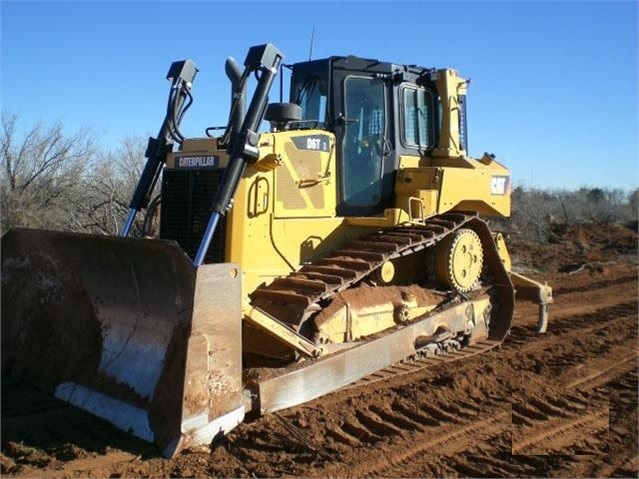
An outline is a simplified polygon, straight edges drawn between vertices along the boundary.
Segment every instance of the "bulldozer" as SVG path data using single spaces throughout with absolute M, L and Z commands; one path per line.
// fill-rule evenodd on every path
M 12 228 L 2 237 L 2 375 L 22 379 L 155 445 L 169 458 L 192 446 L 210 444 L 250 417 L 271 413 L 310 401 L 400 363 L 428 364 L 429 358 L 461 359 L 499 347 L 508 335 L 517 298 L 539 304 L 538 332 L 545 332 L 553 289 L 512 271 L 504 235 L 489 228 L 489 217 L 507 217 L 510 212 L 510 172 L 489 153 L 474 159 L 468 154 L 467 82 L 453 69 L 403 65 L 344 55 L 286 65 L 278 47 L 268 44 L 250 47 L 242 68 L 231 56 L 225 66 L 232 93 L 227 125 L 207 128 L 201 138 L 185 138 L 179 126 L 193 99 L 192 88 L 198 69 L 192 59 L 171 63 L 167 78 L 171 84 L 166 114 L 157 137 L 149 139 L 144 168 L 119 235 L 111 236 Z M 159 238 L 133 237 L 136 216 L 159 203 Z M 280 73 L 280 102 L 268 102 L 276 74 Z M 282 102 L 284 72 L 290 73 L 289 102 Z M 159 190 L 159 202 L 151 198 Z

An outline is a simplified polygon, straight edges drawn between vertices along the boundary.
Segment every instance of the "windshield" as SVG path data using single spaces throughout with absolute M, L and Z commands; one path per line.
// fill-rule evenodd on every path
M 293 102 L 298 104 L 302 110 L 302 120 L 309 121 L 316 121 L 322 125 L 326 123 L 327 111 L 327 101 L 328 91 L 327 82 L 315 75 L 307 75 L 297 79 L 293 87 Z

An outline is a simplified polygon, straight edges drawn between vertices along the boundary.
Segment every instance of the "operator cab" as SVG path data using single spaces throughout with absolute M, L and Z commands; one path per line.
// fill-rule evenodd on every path
M 290 101 L 299 105 L 301 109 L 300 128 L 321 128 L 334 133 L 336 137 L 336 154 L 340 175 L 338 183 L 338 215 L 351 216 L 380 214 L 394 203 L 394 183 L 401 156 L 425 157 L 437 146 L 440 117 L 436 87 L 430 76 L 435 70 L 412 66 L 405 66 L 348 56 L 297 63 L 292 66 Z

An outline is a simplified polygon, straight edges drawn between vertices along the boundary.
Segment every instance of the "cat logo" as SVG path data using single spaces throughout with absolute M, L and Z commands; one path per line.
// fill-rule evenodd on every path
M 219 157 L 210 155 L 208 156 L 184 156 L 176 158 L 176 162 L 175 167 L 178 168 L 215 168 L 219 166 Z
M 509 192 L 510 184 L 510 180 L 509 176 L 493 176 L 491 180 L 491 195 L 498 195 L 502 196 L 507 194 Z

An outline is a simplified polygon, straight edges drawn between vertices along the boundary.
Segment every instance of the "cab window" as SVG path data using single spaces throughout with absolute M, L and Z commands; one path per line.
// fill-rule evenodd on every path
M 432 94 L 427 90 L 422 88 L 405 86 L 402 91 L 402 100 L 403 104 L 402 113 L 402 142 L 405 146 L 414 148 L 425 149 L 434 146 L 434 124 L 433 120 L 434 102 Z
M 298 104 L 302 110 L 302 119 L 309 121 L 315 120 L 321 125 L 326 124 L 327 108 L 327 100 L 328 90 L 326 81 L 314 76 L 306 76 L 294 85 L 294 102 Z

